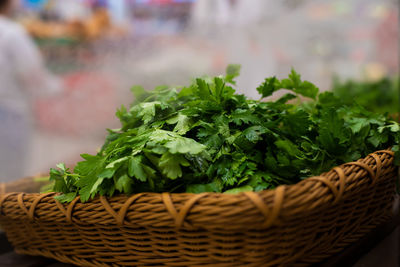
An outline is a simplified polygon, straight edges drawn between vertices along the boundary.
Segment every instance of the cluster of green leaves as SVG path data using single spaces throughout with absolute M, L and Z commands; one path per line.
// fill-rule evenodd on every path
M 373 151 L 391 146 L 399 155 L 400 125 L 382 115 L 369 112 L 359 105 L 346 105 L 330 92 L 319 94 L 317 87 L 308 81 L 302 81 L 300 75 L 292 70 L 287 79 L 267 78 L 257 89 L 261 96 L 261 100 L 249 100 L 244 95 L 236 94 L 234 78 L 239 75 L 239 65 L 229 65 L 225 76 L 195 79 L 191 85 L 181 88 L 156 87 L 152 92 L 137 86 L 132 88 L 136 100 L 129 109 L 122 106 L 116 113 L 122 124 L 120 129 L 108 130 L 109 134 L 101 150 L 95 155 L 82 154 L 84 160 L 78 163 L 72 172 L 59 163 L 58 169 L 51 169 L 50 178 L 54 183 L 54 191 L 64 193 L 58 196 L 59 201 L 69 202 L 79 194 L 83 202 L 98 195 L 130 194 L 140 192 L 223 192 L 232 193 L 250 190 L 256 191 L 273 188 L 281 184 L 291 184 L 313 175 L 317 175 L 336 165 L 357 159 Z M 263 99 L 282 89 L 286 89 L 286 93 L 275 101 Z
M 344 103 L 349 104 L 356 102 L 368 110 L 373 112 L 395 114 L 400 112 L 400 96 L 399 77 L 385 77 L 376 81 L 357 81 L 353 80 L 341 81 L 336 78 L 333 83 L 332 89 L 335 95 L 343 100 Z

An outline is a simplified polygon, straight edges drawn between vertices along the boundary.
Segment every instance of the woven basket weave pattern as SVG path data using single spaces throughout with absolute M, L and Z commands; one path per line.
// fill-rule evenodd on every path
M 358 240 L 372 229 L 390 218 L 397 170 L 393 163 L 393 153 L 389 151 L 378 151 L 356 162 L 345 164 L 319 176 L 307 179 L 297 184 L 259 192 L 248 192 L 234 195 L 212 193 L 194 194 L 144 193 L 131 196 L 100 197 L 86 203 L 81 203 L 78 198 L 68 205 L 63 205 L 54 200 L 53 194 L 37 194 L 9 193 L 0 195 L 0 223 L 17 252 L 56 258 L 61 261 L 86 266 L 296 266 L 306 266 L 320 261 Z

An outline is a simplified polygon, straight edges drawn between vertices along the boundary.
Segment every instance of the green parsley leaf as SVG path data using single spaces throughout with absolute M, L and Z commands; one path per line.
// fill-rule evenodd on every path
M 391 147 L 395 154 L 395 163 L 400 165 L 400 125 L 387 115 L 371 112 L 357 103 L 344 101 L 331 92 L 318 93 L 318 88 L 310 82 L 301 80 L 301 76 L 293 68 L 287 78 L 268 77 L 257 89 L 262 98 L 269 97 L 268 101 L 252 100 L 234 92 L 235 78 L 239 75 L 240 65 L 229 65 L 224 76 L 196 78 L 190 85 L 178 89 L 160 86 L 149 92 L 139 86 L 131 87 L 135 98 L 129 109 L 123 106 L 115 113 L 121 123 L 121 128 L 108 131 L 104 144 L 96 155 L 81 154 L 83 160 L 77 163 L 72 173 L 64 164 L 58 164 L 56 169 L 50 169 L 53 191 L 62 193 L 55 198 L 62 202 L 70 202 L 78 195 L 83 202 L 100 195 L 130 194 L 142 192 L 187 192 L 196 193 L 205 192 L 234 193 L 265 190 L 284 184 L 292 184 L 330 169 L 334 166 L 363 157 L 374 151 Z M 283 88 L 290 91 L 275 101 L 273 94 Z

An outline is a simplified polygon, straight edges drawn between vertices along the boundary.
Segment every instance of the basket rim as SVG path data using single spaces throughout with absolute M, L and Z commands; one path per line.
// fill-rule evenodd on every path
M 259 227 L 266 228 L 275 226 L 283 219 L 304 217 L 308 213 L 316 210 L 332 207 L 353 193 L 355 187 L 369 187 L 388 179 L 387 175 L 392 173 L 398 167 L 394 165 L 394 152 L 390 150 L 379 150 L 368 155 L 364 158 L 335 167 L 321 175 L 307 178 L 293 185 L 281 185 L 274 189 L 270 189 L 257 192 L 245 192 L 234 194 L 215 193 L 211 192 L 197 194 L 191 193 L 141 193 L 130 195 L 118 195 L 111 197 L 97 197 L 82 204 L 77 196 L 70 204 L 62 204 L 54 199 L 55 193 L 26 193 L 20 192 L 0 193 L 0 220 L 26 220 L 47 223 L 71 223 L 82 227 L 89 224 L 119 226 L 166 227 L 186 228 L 201 227 L 209 229 L 221 228 L 240 229 L 244 227 Z

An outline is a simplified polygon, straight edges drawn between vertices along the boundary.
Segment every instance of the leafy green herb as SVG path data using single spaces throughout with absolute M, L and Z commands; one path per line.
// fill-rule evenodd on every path
M 318 88 L 310 82 L 301 80 L 300 76 L 293 68 L 287 79 L 267 78 L 257 89 L 262 96 L 261 100 L 249 100 L 244 96 L 235 93 L 235 77 L 239 76 L 240 65 L 229 65 L 226 76 L 195 79 L 191 85 L 181 88 L 158 87 L 152 91 L 145 91 L 140 85 L 132 88 L 137 100 L 128 108 L 123 106 L 115 113 L 121 122 L 121 129 L 110 130 L 102 149 L 95 155 L 82 154 L 83 161 L 77 164 L 72 172 L 62 164 L 57 165 L 58 169 L 51 169 L 50 178 L 54 183 L 53 191 L 64 193 L 56 197 L 59 201 L 69 202 L 78 194 L 84 202 L 98 195 L 129 194 L 148 191 L 155 192 L 219 192 L 234 193 L 251 190 L 258 191 L 273 188 L 281 184 L 291 184 L 313 175 L 317 175 L 336 165 L 355 160 L 371 152 L 392 146 L 399 162 L 400 127 L 398 123 L 383 115 L 373 113 L 356 104 L 348 105 L 329 91 L 318 95 Z M 290 92 L 275 101 L 262 100 L 282 88 Z M 293 101 L 298 104 L 289 104 L 288 101 L 300 97 L 309 101 Z
M 373 112 L 384 113 L 388 113 L 393 115 L 397 113 L 397 118 L 400 119 L 400 96 L 399 77 L 385 77 L 376 81 L 357 81 L 353 80 L 341 81 L 337 78 L 334 79 L 333 86 L 333 93 L 342 99 L 344 103 L 349 104 L 356 102 L 368 110 Z

